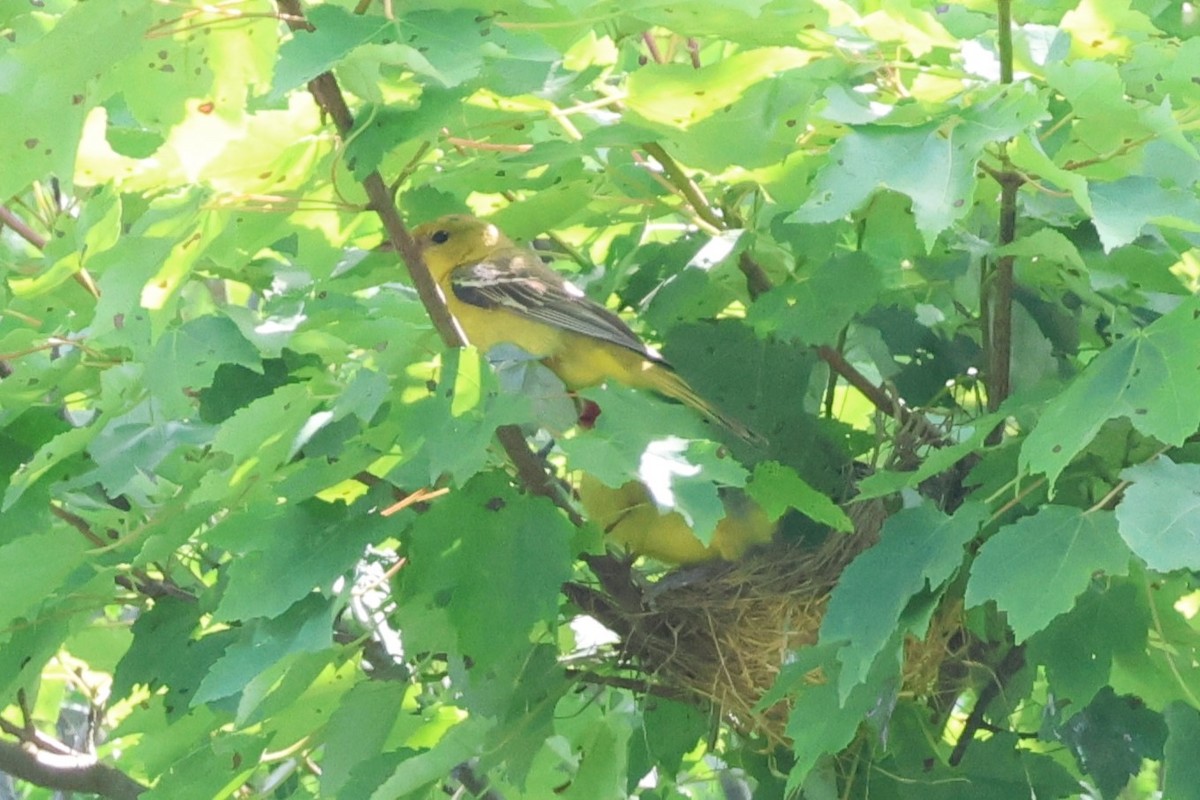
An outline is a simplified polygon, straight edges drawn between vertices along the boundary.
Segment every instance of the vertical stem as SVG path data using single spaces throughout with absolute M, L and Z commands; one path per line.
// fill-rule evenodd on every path
M 989 411 L 995 411 L 1011 392 L 1010 373 L 1012 350 L 1012 309 L 1014 256 L 1005 254 L 996 261 L 994 272 L 991 277 L 990 314 L 988 405 Z M 999 232 L 998 245 L 1003 246 L 1011 243 L 1015 236 L 1018 181 L 1007 179 L 1001 185 Z
M 1000 79 L 1002 84 L 1011 84 L 1013 80 L 1013 55 L 1012 32 L 1011 0 L 997 0 L 998 6 L 998 44 L 1001 75 Z
M 989 323 L 986 335 L 988 365 L 988 409 L 995 411 L 1011 392 L 1010 375 L 1012 351 L 1012 309 L 1014 256 L 1007 255 L 999 258 L 991 275 L 985 278 L 985 320 Z M 1013 242 L 1015 236 L 1017 205 L 1017 192 L 1021 183 L 1020 177 L 1006 169 L 1000 176 L 1001 186 L 998 245 L 1002 247 Z M 1001 84 L 1013 83 L 1013 57 L 1011 0 L 997 0 L 998 16 L 998 42 Z M 989 439 L 998 441 L 1003 428 L 998 428 Z M 1001 145 L 1001 160 L 1008 167 L 1007 154 Z

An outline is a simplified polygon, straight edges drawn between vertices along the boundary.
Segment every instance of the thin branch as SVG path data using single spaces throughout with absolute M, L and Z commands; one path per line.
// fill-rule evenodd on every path
M 0 228 L 6 225 L 26 241 L 39 250 L 44 250 L 47 239 L 32 229 L 6 206 L 0 205 Z M 81 285 L 95 298 L 100 298 L 100 293 L 89 272 L 81 266 L 72 276 L 75 281 Z
M 719 231 L 727 227 L 721 217 L 716 213 L 699 187 L 691 178 L 687 176 L 679 164 L 662 146 L 655 142 L 644 142 L 641 147 L 661 164 L 668 181 L 679 190 L 700 219 Z
M 664 63 L 664 59 L 653 35 L 649 30 L 642 34 L 643 41 L 652 60 L 656 63 L 660 64 Z
M 1011 392 L 1012 312 L 1015 255 L 1007 254 L 998 258 L 988 281 L 986 296 L 989 308 L 990 328 L 988 360 L 988 412 L 995 412 Z M 1015 240 L 1017 209 L 1017 194 L 1021 181 L 1020 177 L 1006 172 L 1007 179 L 1001 183 L 1000 211 L 998 245 L 1003 248 Z
M 593 672 L 567 669 L 566 675 L 584 683 L 623 689 L 640 694 L 661 697 L 687 703 L 695 703 L 695 696 L 683 691 L 638 679 L 612 675 L 605 675 Z
M 46 238 L 42 236 L 31 228 L 8 208 L 0 204 L 0 223 L 12 229 L 16 234 L 39 250 L 43 250 L 47 242 Z
M 50 504 L 51 513 L 67 523 L 74 528 L 86 539 L 95 546 L 100 548 L 107 547 L 108 543 L 92 530 L 89 524 L 79 516 L 55 504 Z
M 997 0 L 998 14 L 998 45 L 1000 65 L 1000 81 L 1004 84 L 1012 84 L 1014 79 L 1014 67 L 1012 29 L 1011 0 Z
M 93 794 L 116 800 L 136 800 L 148 787 L 136 781 L 125 773 L 101 762 L 93 756 L 81 753 L 64 754 L 47 752 L 32 745 L 0 741 L 0 771 L 41 787 L 60 791 Z
M 435 328 L 447 347 L 462 347 L 467 339 L 447 308 L 441 292 L 425 264 L 420 249 L 397 212 L 392 194 L 378 171 L 373 171 L 361 180 L 370 205 L 379 217 L 395 250 L 401 254 L 420 298 Z M 549 497 L 575 521 L 580 519 L 548 473 L 545 465 L 529 447 L 517 426 L 503 426 L 497 429 L 497 437 L 529 492 Z M 353 130 L 353 116 L 332 73 L 326 72 L 309 81 L 308 88 L 318 105 L 333 121 L 339 133 L 345 138 Z M 277 6 L 292 30 L 308 32 L 314 30 L 304 17 L 299 0 L 277 0 Z
M 949 757 L 949 765 L 957 766 L 965 754 L 966 749 L 974 737 L 975 733 L 981 729 L 985 721 L 984 716 L 988 707 L 995 698 L 1001 694 L 1005 686 L 1021 669 L 1025 664 L 1025 645 L 1017 645 L 1012 648 L 996 668 L 992 681 L 981 690 L 975 704 Z

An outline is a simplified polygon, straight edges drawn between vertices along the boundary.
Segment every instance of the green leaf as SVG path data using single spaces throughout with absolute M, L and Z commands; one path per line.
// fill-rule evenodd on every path
M 1080 596 L 1071 610 L 1056 617 L 1042 630 L 1031 636 L 1028 642 L 1028 662 L 1043 664 L 1046 670 L 1049 687 L 1057 699 L 1069 701 L 1073 707 L 1084 705 L 1109 681 L 1114 656 L 1137 653 L 1145 648 L 1152 619 L 1144 598 L 1133 582 L 1115 582 L 1106 589 L 1095 582 Z
M 8 198 L 23 191 L 30 182 L 54 175 L 69 184 L 75 173 L 75 161 L 87 111 L 105 98 L 97 95 L 94 78 L 138 49 L 153 17 L 153 9 L 138 0 L 118 0 L 110 5 L 76 5 L 60 16 L 47 18 L 41 25 L 55 22 L 43 36 L 27 28 L 20 38 L 10 31 L 10 41 L 16 39 L 16 47 L 8 46 L 4 55 L 7 89 L 0 93 L 0 117 L 10 122 L 0 128 L 0 151 L 5 152 L 6 167 L 0 175 L 0 197 Z
M 391 731 L 396 724 L 397 713 L 411 688 L 402 683 L 383 681 L 365 681 L 357 684 L 347 692 L 331 715 L 324 732 L 324 750 L 320 780 L 321 791 L 324 796 L 334 798 L 346 783 L 355 767 L 369 759 L 383 748 Z
M 749 86 L 767 78 L 776 79 L 782 73 L 805 65 L 810 57 L 796 49 L 779 47 L 748 50 L 699 69 L 679 64 L 649 65 L 630 74 L 627 102 L 630 108 L 644 119 L 673 126 L 683 130 L 741 100 Z
M 960 800 L 968 797 L 972 800 L 1014 800 L 1018 798 L 1060 798 L 1079 797 L 1079 780 L 1051 756 L 1019 747 L 1016 735 L 1006 732 L 999 732 L 985 740 L 972 740 L 961 763 L 955 767 L 948 767 L 937 760 L 930 766 L 922 764 L 923 779 L 919 787 L 899 787 L 904 800 Z
M 281 387 L 268 396 L 257 399 L 241 409 L 221 425 L 213 442 L 213 448 L 233 456 L 233 464 L 227 468 L 208 472 L 193 494 L 193 502 L 224 501 L 229 497 L 241 498 L 252 489 L 264 490 L 261 482 L 265 477 L 273 476 L 284 463 L 292 458 L 303 443 L 301 435 L 312 419 L 317 400 L 311 393 L 311 387 L 305 384 L 290 384 Z
M 197 604 L 170 597 L 159 599 L 152 608 L 140 615 L 132 626 L 133 644 L 118 664 L 113 677 L 113 697 L 129 697 L 134 687 L 140 685 L 154 691 L 165 689 L 162 705 L 169 719 L 177 721 L 190 715 L 191 699 L 210 668 L 222 655 L 225 649 L 237 636 L 233 630 L 218 630 L 196 638 L 203 612 Z M 177 658 L 180 652 L 187 654 L 187 658 Z
M 7 697 L 15 697 L 19 690 L 23 690 L 32 697 L 44 680 L 43 673 L 47 664 L 60 650 L 71 629 L 73 620 L 66 615 L 58 616 L 45 615 L 18 626 L 10 632 L 0 632 L 0 691 Z
M 833 222 L 856 210 L 879 188 L 889 188 L 911 197 L 917 224 L 928 249 L 940 233 L 969 212 L 976 182 L 975 166 L 986 144 L 1011 138 L 1045 115 L 1045 100 L 1031 84 L 1022 83 L 987 90 L 959 113 L 909 128 L 880 124 L 859 126 L 838 141 L 829 155 L 829 160 L 815 178 L 812 197 L 788 219 L 799 222 Z
M 1145 758 L 1161 760 L 1168 734 L 1167 725 L 1161 714 L 1146 707 L 1140 699 L 1132 696 L 1118 696 L 1109 688 L 1104 688 L 1087 707 L 1067 720 L 1058 735 L 1075 756 L 1080 768 L 1094 779 L 1103 798 L 1115 798 L 1127 784 L 1130 777 L 1138 773 Z
M 31 486 L 64 461 L 77 455 L 96 437 L 100 430 L 100 425 L 94 423 L 87 426 L 75 428 L 60 433 L 40 448 L 30 460 L 22 465 L 13 473 L 4 495 L 3 503 L 0 507 L 0 512 L 9 510 Z
M 820 642 L 825 643 L 845 642 L 837 657 L 842 665 L 839 682 L 839 697 L 843 702 L 866 677 L 881 650 L 892 637 L 902 613 L 913 597 L 924 590 L 937 590 L 962 564 L 965 544 L 976 535 L 987 514 L 983 506 L 975 504 L 964 506 L 952 516 L 946 516 L 928 503 L 902 511 L 888 519 L 880 534 L 880 541 L 855 558 L 843 571 L 832 593 L 820 630 Z
M 1165 778 L 1163 797 L 1173 800 L 1197 800 L 1200 796 L 1200 710 L 1181 702 L 1175 702 L 1166 708 L 1164 714 L 1168 730 L 1163 759 Z
M 60 529 L 23 536 L 0 547 L 0 585 L 27 587 L 25 591 L 0 592 L 0 630 L 4 630 L 19 618 L 28 617 L 53 595 L 70 573 L 85 561 L 90 546 L 86 539 L 73 530 L 68 531 Z
M 388 800 L 406 796 L 435 782 L 443 781 L 455 767 L 469 760 L 481 745 L 492 723 L 478 718 L 469 718 L 452 727 L 432 748 L 403 758 L 391 772 L 390 776 L 370 795 L 370 800 Z
M 98 467 L 84 475 L 77 483 L 98 480 L 112 498 L 130 492 L 141 476 L 156 474 L 163 462 L 179 450 L 194 448 L 209 443 L 214 433 L 210 426 L 170 420 L 157 425 L 141 421 L 133 421 L 127 417 L 111 421 L 88 445 L 87 451 Z M 143 405 L 129 415 L 135 417 L 149 416 L 151 412 Z
M 635 478 L 647 486 L 660 509 L 679 511 L 700 540 L 707 544 L 726 511 L 717 491 L 723 486 L 744 486 L 746 478 L 746 469 L 729 457 L 724 448 L 711 441 L 681 438 L 689 434 L 698 435 L 702 425 L 695 412 L 683 406 L 663 403 L 642 393 L 616 386 L 609 386 L 603 389 L 585 390 L 583 396 L 598 403 L 602 412 L 594 428 L 585 435 L 561 442 L 573 469 L 580 469 L 595 476 L 608 486 L 616 488 Z
M 268 507 L 256 506 L 227 518 L 209 532 L 205 538 L 239 555 L 228 566 L 228 583 L 214 614 L 215 620 L 228 621 L 278 616 L 317 588 L 328 595 L 334 582 L 350 570 L 368 543 L 381 539 L 387 522 L 377 515 L 364 515 L 359 507 L 349 508 L 313 500 L 300 504 L 292 503 Z
M 1000 609 L 1007 612 L 1009 623 L 1018 642 L 1043 629 L 1058 615 L 1069 610 L 1097 572 L 1118 575 L 1127 573 L 1130 553 L 1118 535 L 1116 519 L 1110 511 L 1087 512 L 1071 507 L 1047 505 L 1034 514 L 1002 528 L 983 545 L 973 565 L 965 597 L 968 607 L 994 600 Z
M 253 678 L 288 655 L 299 652 L 316 652 L 331 646 L 331 634 L 334 616 L 338 609 L 326 599 L 310 594 L 277 617 L 253 620 L 237 629 L 237 638 L 226 649 L 223 655 L 208 671 L 193 697 L 192 704 L 200 704 L 223 698 L 241 692 Z
M 1168 572 L 1178 569 L 1200 570 L 1200 518 L 1196 515 L 1200 505 L 1200 464 L 1176 464 L 1163 455 L 1150 462 L 1130 468 L 1121 473 L 1121 477 L 1132 482 L 1116 511 L 1120 534 L 1131 549 L 1154 570 Z
M 560 584 L 569 577 L 571 527 L 549 500 L 515 494 L 505 473 L 482 473 L 437 503 L 414 522 L 409 534 L 409 563 L 403 571 L 403 604 L 414 616 L 421 609 L 444 611 L 450 627 L 417 633 L 406 630 L 406 644 L 410 650 L 450 651 L 472 658 L 476 669 L 486 670 L 497 661 L 507 663 L 513 651 L 525 652 L 534 625 L 553 625 L 557 617 Z
M 1200 300 L 1190 297 L 1169 313 L 1102 351 L 1066 389 L 1052 399 L 1022 446 L 1021 466 L 1034 472 L 1045 472 L 1052 485 L 1069 461 L 1091 441 L 1106 420 L 1126 415 L 1140 432 L 1177 446 L 1200 427 L 1200 406 L 1190 400 L 1200 393 L 1200 356 L 1196 356 L 1194 344 L 1200 336 Z
M 851 741 L 869 712 L 886 702 L 899 671 L 898 658 L 877 658 L 864 680 L 855 681 L 847 697 L 840 697 L 837 687 L 843 681 L 833 645 L 821 645 L 801 649 L 781 671 L 771 692 L 760 702 L 760 706 L 770 703 L 787 694 L 794 694 L 786 732 L 791 741 L 795 760 L 788 777 L 789 792 L 799 787 L 822 755 L 839 752 Z M 809 678 L 817 668 L 825 675 L 825 681 L 814 684 Z M 898 646 L 891 651 L 898 657 Z
M 747 493 L 756 500 L 772 520 L 776 520 L 790 509 L 798 510 L 817 523 L 831 527 L 836 531 L 849 532 L 853 531 L 853 524 L 844 511 L 827 496 L 819 492 L 800 478 L 794 470 L 772 461 L 758 463 L 747 486 Z
M 215 371 L 223 364 L 240 365 L 260 372 L 262 368 L 258 351 L 241 333 L 236 324 L 226 316 L 208 315 L 190 321 L 179 327 L 170 329 L 163 335 L 147 362 L 147 384 L 153 394 L 170 414 L 184 416 L 192 407 L 191 394 L 212 384 Z
M 1150 223 L 1192 232 L 1200 231 L 1200 199 L 1191 190 L 1164 187 L 1158 180 L 1147 176 L 1129 176 L 1113 182 L 1092 184 L 1090 194 L 1094 212 L 1093 223 L 1107 252 L 1133 242 Z
M 834 344 L 847 324 L 876 303 L 882 290 L 882 278 L 871 260 L 859 253 L 834 256 L 799 275 L 797 281 L 772 289 L 755 302 L 748 315 L 748 321 L 760 337 L 772 334 L 786 341 L 799 341 L 809 345 Z
M 281 45 L 270 97 L 277 100 L 285 96 L 288 91 L 302 85 L 329 70 L 358 46 L 372 42 L 399 38 L 397 22 L 382 17 L 355 15 L 340 6 L 315 6 L 307 11 L 307 18 L 314 27 L 312 31 L 293 31 L 292 38 Z

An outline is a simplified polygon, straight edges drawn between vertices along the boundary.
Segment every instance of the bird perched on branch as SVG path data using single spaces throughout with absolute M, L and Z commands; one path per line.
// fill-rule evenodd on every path
M 540 360 L 572 390 L 592 386 L 611 379 L 634 388 L 649 389 L 693 407 L 748 442 L 760 443 L 761 437 L 705 400 L 653 349 L 647 346 L 617 315 L 597 303 L 542 262 L 536 252 L 516 244 L 490 222 L 466 215 L 449 215 L 417 227 L 413 233 L 432 276 L 442 290 L 449 312 L 456 318 L 470 343 L 483 351 L 504 343 L 515 345 Z

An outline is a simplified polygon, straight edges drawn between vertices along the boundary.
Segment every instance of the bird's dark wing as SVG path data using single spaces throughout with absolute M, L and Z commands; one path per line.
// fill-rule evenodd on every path
M 518 248 L 497 251 L 486 260 L 456 268 L 451 276 L 451 286 L 455 296 L 463 302 L 482 308 L 503 308 L 538 322 L 615 344 L 632 350 L 655 362 L 665 363 L 658 353 L 644 344 L 640 339 L 618 316 L 586 297 L 584 293 L 541 262 L 535 253 Z

